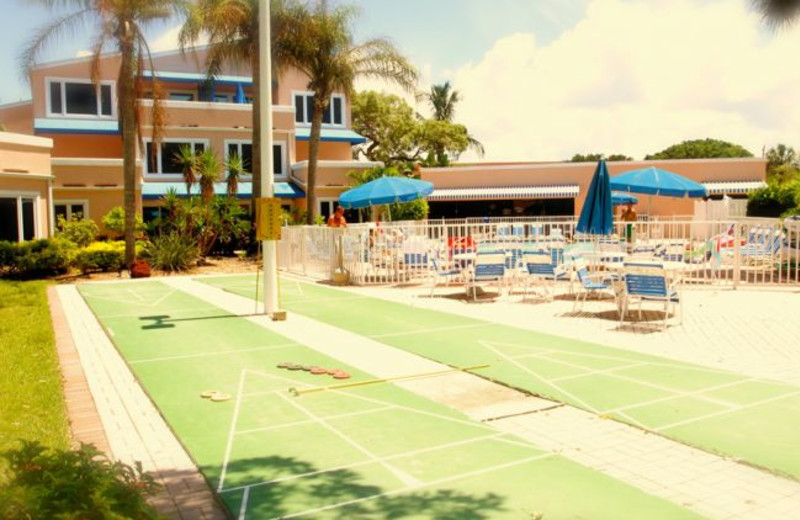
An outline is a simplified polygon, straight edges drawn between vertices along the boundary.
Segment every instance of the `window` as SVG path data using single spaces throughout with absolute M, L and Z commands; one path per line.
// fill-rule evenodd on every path
M 307 92 L 296 92 L 294 95 L 294 104 L 296 112 L 296 123 L 306 124 L 310 124 L 313 117 L 314 109 L 314 97 L 313 93 Z M 342 95 L 332 94 L 328 109 L 323 116 L 323 124 L 330 125 L 344 125 L 344 120 L 343 113 L 344 99 Z
M 338 204 L 336 199 L 318 199 L 319 213 L 326 221 L 334 212 Z
M 221 94 L 215 93 L 213 96 L 213 102 L 221 103 L 225 103 L 232 102 L 231 100 L 231 96 L 228 94 Z
M 96 86 L 90 82 L 78 80 L 49 80 L 48 93 L 48 115 L 67 116 L 113 117 L 114 113 L 113 82 L 104 82 Z
M 195 97 L 194 93 L 190 92 L 169 92 L 168 99 L 172 101 L 194 101 Z
M 89 217 L 87 207 L 87 203 L 84 201 L 54 201 L 54 212 L 56 225 L 58 223 L 59 217 L 63 217 L 66 220 L 71 220 L 73 217 L 78 218 L 85 218 Z
M 252 172 L 252 146 L 251 141 L 226 141 L 226 159 L 234 154 L 238 154 L 244 161 L 244 167 L 246 171 Z M 285 177 L 287 174 L 287 167 L 286 142 L 282 141 L 278 142 L 273 142 L 273 172 L 276 177 Z
M 145 171 L 151 174 L 174 174 L 178 175 L 182 174 L 182 169 L 175 159 L 180 152 L 180 148 L 186 145 L 191 146 L 195 154 L 201 153 L 208 144 L 204 141 L 170 141 L 162 142 L 159 150 L 154 150 L 153 143 L 149 141 L 145 143 Z
M 35 205 L 38 200 L 34 197 L 30 197 L 22 195 L 0 195 L 0 240 L 15 242 L 34 239 L 37 235 L 36 228 L 36 224 Z

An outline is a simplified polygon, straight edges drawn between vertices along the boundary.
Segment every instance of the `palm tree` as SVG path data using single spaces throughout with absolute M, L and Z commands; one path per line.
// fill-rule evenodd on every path
M 228 172 L 226 178 L 227 196 L 230 198 L 236 198 L 238 191 L 238 184 L 242 176 L 250 174 L 246 170 L 245 160 L 235 153 L 228 157 L 225 165 Z
M 440 85 L 432 85 L 430 92 L 421 96 L 428 102 L 433 112 L 433 116 L 434 120 L 454 123 L 455 105 L 461 101 L 460 92 L 452 88 L 451 83 L 448 81 Z M 470 148 L 474 149 L 480 156 L 485 156 L 485 151 L 484 146 L 476 139 L 472 135 L 467 136 Z
M 751 0 L 755 7 L 771 25 L 776 26 L 787 25 L 793 23 L 800 15 L 800 0 Z
M 183 49 L 194 43 L 204 34 L 208 37 L 209 45 L 205 64 L 209 75 L 213 77 L 221 72 L 225 64 L 247 64 L 251 69 L 254 93 L 260 92 L 260 63 L 258 21 L 258 0 L 199 0 L 189 9 L 189 15 L 179 34 L 179 43 Z M 259 95 L 255 95 L 253 103 L 252 164 L 253 199 L 259 197 L 261 192 L 261 178 L 260 174 L 261 160 L 260 138 L 261 134 L 260 121 L 261 101 Z
M 176 165 L 180 166 L 184 181 L 186 185 L 187 196 L 191 196 L 191 189 L 196 181 L 197 177 L 198 156 L 194 151 L 192 146 L 188 144 L 185 144 L 180 146 L 179 150 L 173 155 L 172 160 Z
M 317 212 L 315 188 L 323 117 L 329 108 L 332 94 L 339 90 L 350 96 L 354 90 L 354 81 L 360 77 L 370 77 L 392 81 L 409 90 L 413 89 L 417 79 L 417 72 L 407 59 L 386 39 L 373 39 L 360 43 L 353 43 L 351 25 L 357 11 L 352 7 L 340 6 L 329 9 L 325 0 L 319 0 L 312 8 L 298 0 L 277 0 L 273 14 L 272 50 L 276 67 L 279 71 L 293 66 L 309 78 L 308 89 L 314 93 L 314 107 L 311 123 L 309 143 L 309 160 L 307 180 L 307 224 L 314 224 Z
M 219 180 L 221 169 L 221 164 L 215 153 L 211 148 L 207 148 L 197 156 L 197 171 L 199 176 L 198 183 L 200 187 L 201 197 L 203 204 L 207 206 L 210 202 L 214 194 L 215 183 Z
M 171 18 L 185 9 L 185 0 L 35 0 L 50 9 L 59 9 L 65 6 L 75 8 L 72 12 L 60 16 L 36 32 L 21 54 L 21 65 L 26 72 L 34 65 L 46 46 L 60 35 L 74 35 L 87 26 L 94 27 L 91 68 L 93 82 L 98 83 L 100 61 L 104 48 L 115 46 L 121 58 L 117 84 L 117 110 L 122 134 L 125 224 L 125 263 L 130 269 L 135 257 L 136 205 L 136 158 L 138 137 L 137 96 L 136 79 L 146 58 L 153 69 L 148 46 L 143 31 L 148 25 Z M 158 96 L 154 96 L 153 111 L 153 122 L 160 121 Z M 158 144 L 159 138 L 154 124 L 154 147 Z

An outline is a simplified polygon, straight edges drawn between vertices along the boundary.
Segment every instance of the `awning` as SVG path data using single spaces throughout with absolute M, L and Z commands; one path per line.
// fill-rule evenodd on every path
M 36 118 L 34 121 L 34 129 L 35 133 L 59 133 L 82 134 L 119 134 L 118 120 L 104 119 L 80 119 L 58 118 Z
M 145 200 L 155 200 L 165 195 L 169 189 L 174 189 L 180 197 L 186 197 L 186 185 L 182 182 L 159 182 L 144 182 L 142 185 L 142 198 Z M 292 182 L 274 182 L 274 188 L 275 196 L 281 198 L 301 198 L 305 196 L 304 192 Z M 250 199 L 252 192 L 252 182 L 238 182 L 238 189 L 237 198 L 244 199 Z M 227 191 L 226 183 L 222 182 L 216 182 L 214 189 L 216 195 L 225 195 Z M 200 186 L 196 182 L 192 187 L 191 191 L 192 195 L 200 195 Z
M 749 181 L 738 181 L 716 182 L 706 182 L 702 184 L 706 189 L 709 195 L 730 194 L 746 194 L 757 189 L 764 187 L 767 184 L 763 181 L 757 180 L 753 180 Z
M 175 72 L 167 72 L 157 71 L 155 75 L 160 81 L 184 83 L 202 83 L 208 81 L 209 77 L 205 74 L 197 73 Z M 242 76 L 219 75 L 214 77 L 215 84 L 235 84 L 252 85 L 252 77 Z M 141 77 L 148 78 L 152 78 L 154 73 L 150 70 L 144 70 Z
M 351 144 L 360 144 L 366 142 L 366 138 L 349 129 L 321 128 L 321 140 L 329 142 L 347 142 Z M 296 139 L 299 141 L 308 141 L 310 138 L 310 128 L 306 127 L 296 128 Z
M 528 199 L 574 198 L 579 195 L 579 185 L 555 185 L 553 186 L 523 186 L 501 187 L 457 188 L 437 188 L 427 197 L 428 201 L 471 200 Z

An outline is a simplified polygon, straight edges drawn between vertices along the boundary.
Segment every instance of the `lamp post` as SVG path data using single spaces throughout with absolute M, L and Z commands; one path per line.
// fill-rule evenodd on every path
M 259 0 L 259 53 L 260 65 L 259 69 L 260 91 L 258 92 L 260 105 L 260 152 L 261 162 L 260 166 L 261 186 L 260 197 L 272 198 L 274 194 L 273 163 L 272 142 L 272 93 L 270 35 L 270 0 Z M 263 260 L 263 275 L 264 312 L 273 318 L 278 311 L 277 245 L 275 240 L 266 240 L 262 242 Z

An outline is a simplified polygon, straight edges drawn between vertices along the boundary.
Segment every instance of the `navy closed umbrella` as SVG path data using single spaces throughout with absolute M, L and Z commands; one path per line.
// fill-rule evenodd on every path
M 607 235 L 613 232 L 613 213 L 611 191 L 609 184 L 609 175 L 605 160 L 601 159 L 598 163 L 583 205 L 576 230 L 583 233 L 598 235 Z

